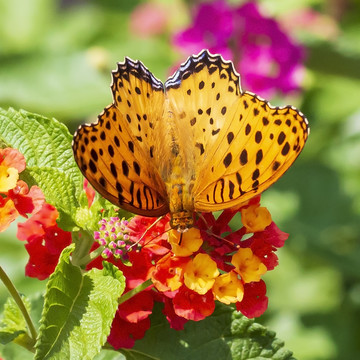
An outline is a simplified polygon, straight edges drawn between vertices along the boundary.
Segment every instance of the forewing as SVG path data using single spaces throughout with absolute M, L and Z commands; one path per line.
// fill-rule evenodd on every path
M 196 211 L 215 211 L 239 205 L 265 190 L 279 178 L 291 165 L 302 150 L 308 135 L 308 123 L 302 114 L 293 107 L 277 108 L 272 107 L 265 101 L 253 94 L 241 91 L 239 75 L 235 72 L 232 62 L 223 60 L 220 55 L 210 55 L 206 50 L 195 56 L 190 57 L 165 84 L 166 96 L 174 113 L 174 118 L 181 133 L 181 148 L 186 150 L 186 157 L 193 168 L 194 182 L 191 190 Z
M 165 187 L 152 160 L 153 154 L 153 124 L 161 119 L 164 105 L 164 95 L 163 84 L 158 80 L 145 68 L 141 62 L 135 62 L 127 58 L 124 62 L 119 64 L 117 71 L 113 71 L 113 82 L 111 86 L 113 93 L 113 104 L 107 107 L 99 116 L 97 122 L 93 124 L 80 126 L 74 136 L 73 145 L 75 159 L 83 174 L 100 194 L 113 203 L 127 210 L 137 214 L 148 216 L 159 216 L 165 214 L 169 211 Z

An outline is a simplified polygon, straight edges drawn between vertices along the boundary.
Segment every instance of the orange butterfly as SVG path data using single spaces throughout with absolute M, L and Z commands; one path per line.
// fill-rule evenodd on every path
M 193 212 L 211 212 L 237 206 L 265 190 L 285 173 L 303 149 L 309 133 L 308 123 L 303 114 L 291 106 L 283 107 L 272 107 L 268 102 L 249 92 L 243 92 L 240 87 L 240 79 L 232 63 L 205 50 L 196 56 L 192 56 L 163 84 L 140 62 L 126 58 L 113 73 L 113 102 L 99 115 L 97 123 L 80 126 L 74 136 L 73 145 L 75 159 L 83 174 L 100 194 L 113 203 L 133 213 L 152 217 L 171 213 L 171 227 L 183 233 L 193 225 Z

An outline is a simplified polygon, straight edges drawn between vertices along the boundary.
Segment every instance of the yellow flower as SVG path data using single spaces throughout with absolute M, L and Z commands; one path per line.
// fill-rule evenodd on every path
M 203 242 L 203 241 L 200 235 L 200 231 L 194 228 L 190 228 L 187 232 L 183 233 L 179 233 L 179 232 L 175 230 L 171 230 L 169 233 L 168 243 L 169 242 L 172 248 L 172 252 L 177 256 L 182 257 L 186 257 L 191 255 L 199 249 Z
M 18 170 L 12 167 L 8 167 L 6 166 L 0 165 L 0 192 L 5 193 L 9 190 L 14 188 L 16 185 L 19 176 L 18 174 Z
M 199 254 L 186 265 L 184 273 L 184 282 L 187 287 L 201 295 L 207 293 L 212 287 L 214 283 L 217 276 L 219 276 L 219 271 L 216 262 L 212 260 L 210 256 L 206 254 Z
M 267 270 L 266 266 L 261 262 L 260 258 L 253 254 L 252 250 L 249 248 L 240 248 L 232 257 L 231 263 L 235 266 L 235 271 L 240 274 L 242 279 L 244 283 L 254 282 L 260 281 L 261 277 Z
M 227 304 L 239 302 L 243 299 L 244 291 L 243 285 L 241 281 L 238 277 L 238 275 L 235 271 L 231 271 L 228 273 L 222 274 L 215 279 L 215 282 L 212 290 L 214 294 L 216 299 L 223 303 Z
M 171 278 L 167 279 L 167 284 L 170 289 L 170 291 L 174 291 L 180 288 L 183 284 L 181 280 L 181 270 L 183 269 L 178 268 L 176 270 L 175 268 L 174 276 Z
M 2 232 L 8 228 L 11 223 L 11 222 L 15 220 L 19 214 L 15 207 L 14 202 L 10 199 L 1 207 L 0 208 L 0 232 Z
M 241 216 L 242 222 L 246 229 L 247 229 L 247 233 L 251 233 L 255 232 L 262 231 L 271 224 L 272 220 L 270 213 L 266 207 L 260 207 L 256 204 L 255 204 L 241 210 Z

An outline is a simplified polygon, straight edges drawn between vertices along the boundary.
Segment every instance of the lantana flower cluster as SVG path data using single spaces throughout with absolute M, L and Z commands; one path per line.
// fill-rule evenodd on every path
M 5 231 L 16 218 L 21 215 L 26 218 L 30 215 L 39 211 L 45 200 L 41 189 L 37 186 L 32 186 L 30 190 L 27 184 L 23 181 L 19 179 L 19 174 L 24 171 L 26 164 L 24 156 L 17 149 L 5 148 L 0 150 L 0 232 Z
M 282 246 L 289 235 L 279 230 L 271 218 L 269 211 L 260 205 L 260 195 L 239 208 L 226 210 L 216 219 L 212 214 L 201 214 L 198 219 L 194 228 L 182 234 L 169 228 L 169 215 L 160 220 L 140 216 L 136 216 L 128 222 L 114 218 L 109 220 L 114 224 L 122 222 L 128 246 L 127 257 L 132 266 L 128 266 L 116 258 L 116 251 L 109 241 L 104 241 L 99 236 L 99 232 L 95 232 L 95 238 L 99 238 L 93 249 L 108 242 L 105 252 L 109 260 L 122 270 L 126 278 L 126 293 L 151 278 L 152 285 L 119 306 L 108 341 L 115 348 L 132 347 L 135 340 L 143 337 L 150 324 L 149 318 L 155 302 L 164 302 L 163 311 L 172 328 L 180 331 L 188 320 L 200 321 L 214 312 L 216 300 L 225 304 L 235 304 L 237 309 L 250 318 L 259 316 L 266 310 L 268 302 L 265 283 L 261 276 L 274 268 L 279 263 L 275 251 Z M 237 213 L 241 214 L 242 228 L 233 232 L 228 224 Z M 101 257 L 89 264 L 89 268 L 95 267 L 102 268 Z M 106 232 L 103 221 L 100 225 Z M 137 246 L 129 246 L 130 242 Z
M 120 219 L 117 217 L 111 217 L 109 220 L 103 219 L 99 222 L 100 227 L 99 230 L 94 232 L 94 238 L 100 245 L 105 247 L 102 253 L 103 258 L 107 259 L 113 256 L 118 259 L 120 259 L 124 262 L 128 260 L 128 252 L 134 244 L 130 240 L 128 227 L 128 221 L 124 219 Z
M 263 16 L 256 1 L 249 1 L 239 5 L 232 5 L 223 0 L 217 0 L 208 2 L 202 2 L 195 7 L 193 13 L 193 23 L 186 29 L 175 34 L 173 41 L 176 48 L 186 55 L 196 54 L 206 47 L 210 52 L 220 54 L 226 59 L 231 59 L 242 76 L 242 83 L 246 89 L 264 97 L 273 96 L 277 91 L 286 94 L 298 89 L 301 81 L 304 70 L 302 63 L 304 56 L 304 49 L 292 39 L 282 30 L 280 25 L 275 19 Z
M 18 150 L 10 148 L 0 149 L 0 232 L 5 231 L 15 219 L 21 216 L 28 219 L 24 222 L 18 224 L 17 238 L 26 242 L 25 247 L 29 254 L 29 260 L 25 269 L 25 274 L 31 277 L 35 277 L 41 280 L 48 278 L 55 268 L 62 250 L 71 243 L 71 233 L 65 231 L 58 227 L 56 220 L 59 215 L 55 207 L 45 202 L 45 196 L 39 187 L 35 185 L 30 188 L 23 180 L 19 180 L 19 174 L 25 170 L 26 164 L 25 158 Z

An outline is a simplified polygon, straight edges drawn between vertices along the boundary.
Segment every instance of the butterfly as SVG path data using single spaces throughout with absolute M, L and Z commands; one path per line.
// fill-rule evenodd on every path
M 108 200 L 122 208 L 136 214 L 152 217 L 171 214 L 170 226 L 182 233 L 194 224 L 194 213 L 217 211 L 238 206 L 262 192 L 279 179 L 297 158 L 304 146 L 309 133 L 308 123 L 303 114 L 292 106 L 274 107 L 253 93 L 241 90 L 240 79 L 231 61 L 226 61 L 219 55 L 212 55 L 206 49 L 196 55 L 190 56 L 164 84 L 159 80 L 139 61 L 134 61 L 127 57 L 112 74 L 113 103 L 105 108 L 96 123 L 81 125 L 74 135 L 73 148 L 75 159 L 83 174 L 97 191 Z

